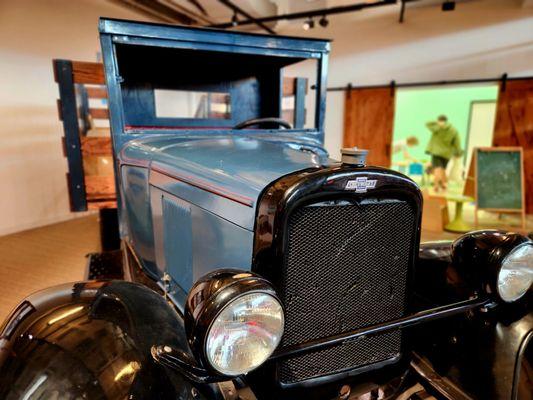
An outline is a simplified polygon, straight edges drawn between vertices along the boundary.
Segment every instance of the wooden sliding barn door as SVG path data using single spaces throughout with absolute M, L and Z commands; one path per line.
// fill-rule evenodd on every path
M 500 83 L 500 88 L 497 107 L 497 111 L 493 141 L 493 146 L 520 146 L 523 148 L 525 188 L 525 203 L 527 213 L 533 213 L 533 79 L 518 80 L 509 81 L 504 85 Z
M 395 91 L 388 88 L 377 88 L 373 89 L 352 89 L 346 91 L 345 100 L 344 134 L 343 147 L 356 147 L 370 150 L 368 158 L 368 165 L 372 165 L 390 167 L 391 163 L 391 148 L 395 102 Z

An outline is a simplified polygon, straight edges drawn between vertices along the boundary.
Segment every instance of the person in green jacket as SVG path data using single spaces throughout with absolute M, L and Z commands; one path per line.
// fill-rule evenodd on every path
M 431 162 L 433 169 L 433 174 L 434 178 L 433 185 L 436 192 L 441 189 L 446 190 L 447 186 L 447 180 L 445 170 L 450 159 L 455 156 L 460 156 L 463 152 L 461 148 L 460 139 L 458 132 L 449 122 L 445 115 L 440 115 L 436 121 L 432 121 L 425 124 L 431 133 L 431 137 L 425 152 L 431 155 Z

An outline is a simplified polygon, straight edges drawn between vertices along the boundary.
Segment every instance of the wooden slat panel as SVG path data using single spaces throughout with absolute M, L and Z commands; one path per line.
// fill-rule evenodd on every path
M 108 97 L 107 95 L 107 91 L 105 87 L 94 87 L 88 86 L 86 87 L 85 87 L 87 94 L 89 98 L 98 99 L 104 99 Z
M 84 176 L 100 176 L 107 177 L 114 176 L 113 159 L 111 155 L 92 155 L 90 156 L 84 156 L 83 159 Z
M 493 141 L 493 145 L 498 147 L 507 146 L 521 146 L 523 149 L 524 174 L 525 186 L 525 201 L 527 214 L 533 213 L 533 80 L 523 79 L 525 80 L 518 80 L 508 81 L 504 91 L 501 87 L 498 99 L 496 120 Z
M 66 142 L 66 138 L 63 136 L 62 135 L 61 142 L 62 140 L 62 145 L 63 157 L 65 157 L 66 159 L 67 155 Z
M 73 77 L 74 83 L 91 84 L 105 84 L 105 80 L 104 73 L 103 64 L 99 63 L 88 62 L 72 61 Z
M 89 201 L 88 204 L 88 209 L 91 210 L 97 210 L 105 208 L 117 208 L 117 204 L 116 201 Z
M 60 121 L 63 121 L 62 108 L 62 104 L 60 99 L 57 99 L 56 103 L 57 107 L 58 117 Z
M 216 112 L 212 111 L 209 115 L 209 118 L 216 119 L 227 119 L 228 115 L 227 113 Z
M 93 118 L 98 119 L 109 119 L 109 110 L 105 108 L 90 108 L 89 111 L 89 113 Z
M 345 103 L 344 132 L 344 147 L 352 147 L 356 146 L 360 148 L 369 150 L 367 162 L 371 165 L 390 167 L 391 161 L 391 148 L 394 113 L 394 93 L 388 88 L 381 88 L 377 89 L 355 89 L 346 92 Z
M 216 104 L 218 103 L 223 104 L 229 104 L 230 102 L 230 98 L 228 94 L 222 93 L 211 93 L 210 96 L 211 103 Z
M 111 200 L 115 198 L 115 181 L 113 176 L 91 176 L 85 175 L 85 184 L 87 201 L 100 200 Z
M 82 136 L 81 139 L 82 156 L 93 156 L 97 155 L 110 156 L 112 155 L 111 137 L 92 137 Z
M 283 80 L 283 97 L 287 97 L 295 94 L 295 85 L 296 79 L 291 77 L 284 77 Z
M 291 123 L 292 124 L 294 120 L 294 110 L 290 109 L 287 109 L 282 111 L 282 119 Z

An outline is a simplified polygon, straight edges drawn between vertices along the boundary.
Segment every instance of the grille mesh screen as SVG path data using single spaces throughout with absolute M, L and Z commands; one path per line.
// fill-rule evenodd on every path
M 355 204 L 321 204 L 299 208 L 289 217 L 288 244 L 281 282 L 280 294 L 286 310 L 285 329 L 281 346 L 287 346 L 348 331 L 401 317 L 404 313 L 408 268 L 415 225 L 415 212 L 407 202 L 393 200 Z M 401 332 L 394 331 L 341 344 L 334 347 L 281 361 L 278 365 L 279 379 L 285 383 L 292 383 L 311 378 L 388 360 L 399 355 L 401 346 Z

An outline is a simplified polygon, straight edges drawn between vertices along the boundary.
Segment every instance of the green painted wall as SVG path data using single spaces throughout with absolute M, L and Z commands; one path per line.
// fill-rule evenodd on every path
M 471 101 L 497 100 L 498 85 L 488 85 L 478 86 L 470 85 L 461 87 L 451 87 L 404 89 L 399 89 L 396 93 L 396 106 L 394 120 L 393 141 L 415 135 L 419 140 L 419 146 L 408 149 L 411 156 L 419 160 L 429 160 L 429 156 L 424 152 L 430 137 L 430 132 L 425 126 L 426 122 L 436 119 L 440 114 L 444 114 L 448 117 L 448 121 L 458 130 L 465 150 Z M 393 163 L 404 159 L 402 154 L 393 154 L 392 159 Z

